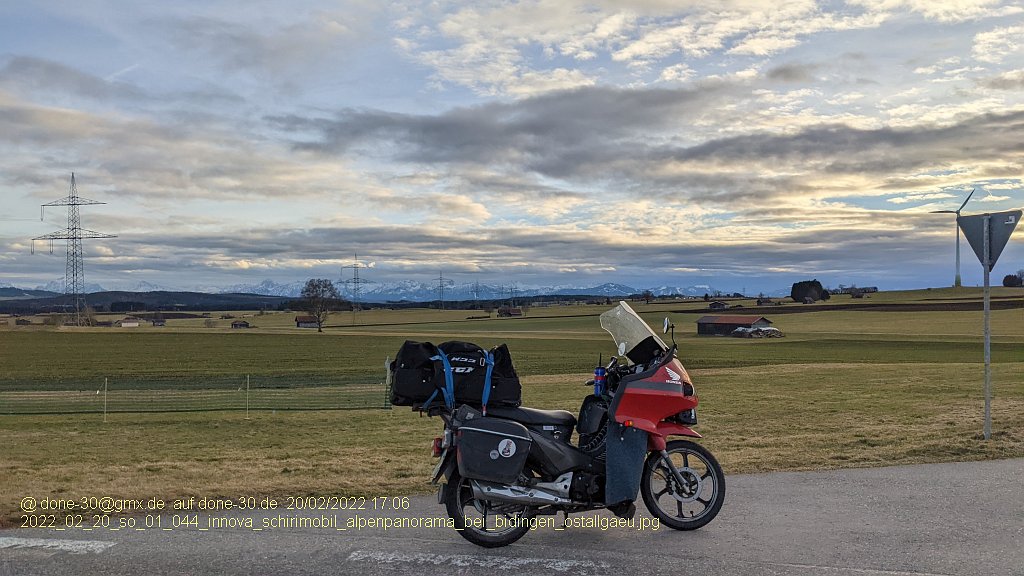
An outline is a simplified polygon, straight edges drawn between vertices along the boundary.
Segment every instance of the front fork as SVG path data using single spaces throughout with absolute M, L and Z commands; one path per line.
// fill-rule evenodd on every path
M 666 450 L 663 449 L 659 452 L 662 462 L 670 472 L 680 489 L 687 485 L 682 475 L 672 462 Z

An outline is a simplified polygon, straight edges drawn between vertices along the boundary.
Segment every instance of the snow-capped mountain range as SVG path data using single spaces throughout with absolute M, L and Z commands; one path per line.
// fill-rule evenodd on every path
M 620 284 L 608 283 L 590 287 L 574 285 L 538 286 L 523 286 L 511 288 L 505 286 L 481 283 L 473 284 L 446 286 L 444 292 L 446 300 L 466 300 L 479 299 L 486 300 L 547 295 L 579 295 L 617 297 L 643 293 L 645 289 Z M 359 300 L 369 302 L 404 301 L 430 301 L 439 299 L 438 284 L 412 281 L 403 281 L 366 284 L 362 286 L 358 296 Z M 257 284 L 242 284 L 219 290 L 223 293 L 234 292 L 275 296 L 298 297 L 305 282 L 278 283 L 271 280 L 265 280 Z M 683 287 L 663 286 L 648 288 L 656 296 L 672 295 L 687 296 L 700 296 L 712 290 L 706 285 Z M 356 296 L 350 285 L 338 283 L 337 288 L 345 299 L 352 299 Z
M 523 285 L 512 288 L 495 284 L 476 283 L 445 286 L 444 300 L 498 300 L 512 297 L 555 296 L 577 296 L 622 297 L 642 293 L 648 289 L 654 296 L 702 297 L 705 293 L 714 295 L 716 291 L 710 285 L 637 287 L 614 283 L 606 283 L 595 286 L 566 285 L 530 286 Z M 110 290 L 129 292 L 177 292 L 184 291 L 217 294 L 251 294 L 291 298 L 299 298 L 306 281 L 281 282 L 267 279 L 255 284 L 237 284 L 224 287 L 208 286 L 178 287 L 165 286 L 142 281 L 132 284 L 116 285 L 108 289 L 94 283 L 86 284 L 85 293 L 104 292 Z M 365 302 L 432 301 L 439 299 L 438 284 L 433 282 L 401 281 L 362 284 L 358 299 Z M 34 289 L 60 293 L 64 292 L 63 279 L 52 281 Z M 344 298 L 356 299 L 351 284 L 337 282 L 336 286 Z M 788 294 L 788 290 L 779 290 L 779 295 Z M 14 287 L 8 284 L 0 283 L 0 287 Z

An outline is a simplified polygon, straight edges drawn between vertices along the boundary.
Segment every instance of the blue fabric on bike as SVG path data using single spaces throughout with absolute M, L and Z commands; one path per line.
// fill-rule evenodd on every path
M 445 403 L 448 408 L 454 408 L 454 385 L 451 366 L 446 354 L 438 347 L 438 354 L 430 359 L 433 360 L 440 360 L 444 366 L 445 386 L 443 392 Z
M 486 354 L 486 371 L 484 385 L 482 393 L 482 404 L 483 414 L 486 415 L 487 404 L 490 396 L 491 388 L 492 375 L 495 363 L 493 354 L 489 350 Z
M 633 427 L 625 427 L 613 420 L 608 423 L 606 442 L 606 471 L 605 504 L 609 506 L 626 501 L 634 501 L 638 494 L 643 465 L 647 450 L 647 432 Z
M 435 389 L 431 395 L 428 398 L 422 405 L 425 406 L 429 406 L 436 396 L 439 390 Z

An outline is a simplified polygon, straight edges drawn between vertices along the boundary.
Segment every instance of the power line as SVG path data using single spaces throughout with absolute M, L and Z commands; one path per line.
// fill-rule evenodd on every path
M 66 268 L 64 292 L 66 297 L 71 298 L 75 313 L 75 325 L 82 325 L 81 315 L 84 307 L 84 266 L 82 244 L 83 238 L 113 238 L 117 236 L 93 231 L 81 228 L 79 205 L 106 204 L 101 202 L 79 197 L 77 190 L 74 173 L 72 173 L 69 193 L 67 197 L 41 205 L 40 221 L 43 220 L 45 206 L 68 206 L 68 219 L 67 228 L 37 237 L 32 239 L 32 253 L 34 253 L 34 241 L 39 240 L 48 240 L 50 244 L 50 253 L 53 253 L 53 240 L 68 240 L 67 247 Z

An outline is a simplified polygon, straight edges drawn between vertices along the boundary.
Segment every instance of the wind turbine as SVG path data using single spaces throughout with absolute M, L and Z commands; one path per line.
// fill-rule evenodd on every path
M 953 211 L 949 210 L 933 211 L 930 213 L 951 213 L 956 214 L 957 220 L 955 224 L 956 230 L 956 272 L 955 276 L 954 287 L 961 287 L 960 260 L 960 231 L 958 223 L 961 211 L 967 203 L 975 191 L 977 189 L 972 189 L 968 196 L 957 210 Z

